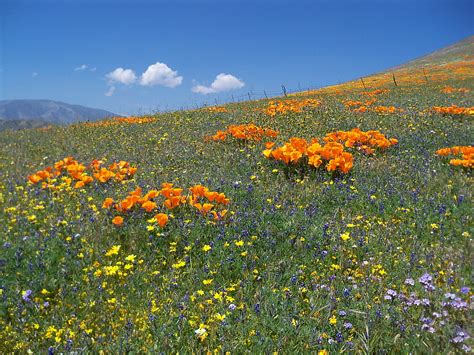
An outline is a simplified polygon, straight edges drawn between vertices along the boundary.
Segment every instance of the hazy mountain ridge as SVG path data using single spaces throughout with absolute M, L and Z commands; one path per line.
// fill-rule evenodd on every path
M 105 110 L 86 107 L 84 106 L 68 104 L 63 102 L 48 100 L 4 100 L 0 102 L 0 120 L 9 121 L 23 120 L 27 121 L 31 120 L 44 122 L 45 121 L 49 124 L 68 124 L 83 121 L 93 121 L 110 117 L 119 116 L 111 112 Z

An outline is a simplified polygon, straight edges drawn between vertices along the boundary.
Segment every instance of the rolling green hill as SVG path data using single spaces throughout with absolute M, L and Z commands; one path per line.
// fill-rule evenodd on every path
M 358 81 L 286 98 L 238 103 L 222 107 L 163 113 L 150 117 L 81 123 L 67 127 L 0 132 L 0 330 L 0 352 L 56 352 L 271 353 L 443 353 L 469 352 L 473 342 L 467 335 L 472 327 L 473 165 L 473 93 L 472 63 L 466 60 L 453 65 L 431 64 L 427 79 L 407 75 L 395 86 L 391 80 Z
M 442 64 L 457 61 L 473 60 L 474 56 L 474 36 L 471 36 L 450 46 L 443 48 L 432 53 L 409 62 L 395 68 L 396 69 L 403 68 L 407 68 L 427 66 L 432 66 L 436 64 Z

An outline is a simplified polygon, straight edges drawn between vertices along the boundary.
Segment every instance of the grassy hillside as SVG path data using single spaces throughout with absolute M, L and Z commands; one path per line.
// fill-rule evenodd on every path
M 344 90 L 362 90 L 368 88 L 379 88 L 396 86 L 429 85 L 436 83 L 444 83 L 454 81 L 461 84 L 466 81 L 470 81 L 474 80 L 474 35 L 445 48 L 390 69 L 362 78 L 338 85 L 326 87 L 322 89 L 303 93 L 304 95 L 320 93 L 341 92 Z
M 42 128 L 50 126 L 51 124 L 50 122 L 38 120 L 29 119 L 9 120 L 4 120 L 0 119 L 0 132 L 6 130 L 18 130 L 23 129 Z
M 435 153 L 441 148 L 472 145 L 474 133 L 472 61 L 432 67 L 430 80 L 370 81 L 356 82 L 280 100 L 280 107 L 265 100 L 190 111 L 165 113 L 152 117 L 115 120 L 0 134 L 0 279 L 0 350 L 4 352 L 86 351 L 241 352 L 414 352 L 419 353 L 468 351 L 472 343 L 467 334 L 472 325 L 472 237 L 474 233 L 472 214 L 472 153 L 461 163 Z M 265 142 L 275 142 L 274 151 L 292 137 L 317 138 L 325 150 L 323 139 L 330 132 L 357 128 L 363 131 L 378 130 L 385 136 L 361 145 L 353 139 L 367 136 L 354 132 L 338 159 L 353 159 L 353 167 L 346 172 L 324 159 L 318 168 L 307 164 L 319 156 L 316 144 L 305 150 L 296 139 L 289 164 L 264 157 Z M 209 137 L 228 126 L 249 123 L 279 131 L 279 135 L 257 141 L 226 136 L 223 141 Z M 42 170 L 71 155 L 77 162 L 65 160 L 47 173 Z M 253 138 L 256 133 L 236 131 L 235 136 Z

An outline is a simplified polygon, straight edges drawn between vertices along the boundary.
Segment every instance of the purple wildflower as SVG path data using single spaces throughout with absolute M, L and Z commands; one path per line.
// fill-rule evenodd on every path
M 32 300 L 29 297 L 31 296 L 32 292 L 31 290 L 27 290 L 22 292 L 22 299 L 27 302 L 29 302 Z

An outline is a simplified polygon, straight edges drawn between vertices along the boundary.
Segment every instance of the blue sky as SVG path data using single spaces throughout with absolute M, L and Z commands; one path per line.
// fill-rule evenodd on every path
M 474 1 L 408 0 L 337 1 L 259 0 L 130 1 L 16 0 L 0 0 L 0 99 L 50 99 L 104 109 L 121 114 L 128 114 L 185 107 L 247 94 L 279 91 L 282 83 L 290 90 L 333 84 L 372 73 L 407 61 L 458 41 L 474 33 Z

